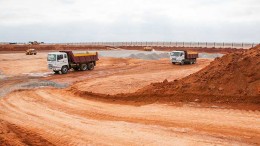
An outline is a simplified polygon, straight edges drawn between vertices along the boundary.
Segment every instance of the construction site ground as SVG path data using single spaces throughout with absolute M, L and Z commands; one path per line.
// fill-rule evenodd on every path
M 234 105 L 230 106 L 215 103 L 179 102 L 164 103 L 158 102 L 146 102 L 139 103 L 138 101 L 126 102 L 110 98 L 107 100 L 100 100 L 91 94 L 82 96 L 76 92 L 83 92 L 96 94 L 100 96 L 117 95 L 132 93 L 154 82 L 172 81 L 180 79 L 196 72 L 207 66 L 214 60 L 211 53 L 210 57 L 204 54 L 203 58 L 198 59 L 197 64 L 180 66 L 171 64 L 166 55 L 143 54 L 142 51 L 123 55 L 111 56 L 110 52 L 100 53 L 101 57 L 93 71 L 71 71 L 66 75 L 54 74 L 47 67 L 46 52 L 40 52 L 36 55 L 27 56 L 23 53 L 16 53 L 6 52 L 0 55 L 0 145 L 84 145 L 88 144 L 93 145 L 260 145 L 260 117 L 259 106 L 255 105 L 249 106 Z M 217 53 L 212 55 L 218 57 Z

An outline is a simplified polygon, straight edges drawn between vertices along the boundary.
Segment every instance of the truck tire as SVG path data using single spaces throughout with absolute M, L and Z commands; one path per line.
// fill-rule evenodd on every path
M 62 74 L 67 74 L 68 72 L 68 67 L 67 66 L 63 66 L 61 69 Z
M 80 66 L 80 70 L 83 71 L 87 70 L 88 68 L 86 64 L 81 64 Z
M 88 63 L 87 67 L 89 71 L 90 70 L 93 70 L 94 68 L 94 64 L 92 63 Z
M 196 62 L 196 59 L 194 59 L 193 64 L 197 63 Z

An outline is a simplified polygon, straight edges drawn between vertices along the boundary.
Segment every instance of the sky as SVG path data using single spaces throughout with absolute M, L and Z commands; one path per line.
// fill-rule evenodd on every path
M 0 0 L 0 42 L 17 42 L 40 41 L 52 43 L 75 42 L 93 42 L 97 41 L 110 42 L 133 41 L 161 41 L 210 42 L 260 42 L 260 0 Z

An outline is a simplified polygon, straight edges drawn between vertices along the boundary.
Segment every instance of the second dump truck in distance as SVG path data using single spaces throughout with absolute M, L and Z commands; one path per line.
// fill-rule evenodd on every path
M 170 53 L 170 57 L 172 64 L 176 64 L 177 63 L 181 65 L 186 64 L 195 64 L 196 62 L 197 57 L 198 59 L 198 53 L 196 52 L 180 51 L 174 51 Z
M 98 53 L 96 52 L 92 53 L 88 52 L 84 53 L 79 53 L 75 54 L 71 51 L 61 51 L 57 52 L 49 53 L 47 58 L 48 64 L 48 68 L 52 70 L 56 73 L 62 72 L 60 73 L 65 74 L 71 69 L 76 70 L 86 71 L 84 70 L 93 70 L 96 65 L 96 61 L 98 61 Z

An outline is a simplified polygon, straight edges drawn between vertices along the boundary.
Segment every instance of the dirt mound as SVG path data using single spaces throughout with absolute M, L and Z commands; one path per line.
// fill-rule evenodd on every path
M 141 89 L 134 93 L 128 94 L 107 95 L 95 93 L 84 91 L 79 91 L 75 88 L 69 88 L 70 91 L 83 97 L 93 98 L 95 100 L 113 101 L 132 102 L 136 104 L 136 102 L 147 104 L 147 103 L 162 102 L 195 102 L 229 104 L 227 105 L 248 104 L 260 105 L 260 58 L 260 46 L 241 52 L 234 53 L 226 55 L 221 58 L 215 59 L 210 65 L 196 73 L 190 75 L 180 80 L 177 80 L 170 82 L 166 80 L 161 83 L 153 83 L 144 88 Z
M 145 88 L 138 91 L 137 94 L 162 95 L 181 95 L 199 96 L 212 98 L 215 97 L 215 98 L 228 97 L 223 99 L 213 99 L 222 102 L 237 101 L 241 101 L 251 99 L 247 102 L 255 102 L 259 103 L 260 93 L 260 45 L 246 51 L 235 53 L 230 54 L 226 55 L 221 58 L 217 58 L 208 66 L 200 71 L 178 81 L 169 82 L 166 80 L 162 83 L 155 83 L 150 85 Z

